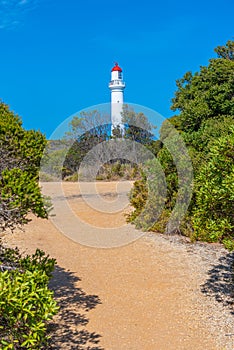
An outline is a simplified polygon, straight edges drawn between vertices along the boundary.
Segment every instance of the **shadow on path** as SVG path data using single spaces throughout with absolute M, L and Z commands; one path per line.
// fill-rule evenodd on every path
M 219 257 L 219 263 L 213 267 L 208 273 L 209 277 L 204 285 L 201 286 L 201 290 L 205 295 L 213 297 L 224 306 L 229 308 L 232 315 L 234 315 L 234 253 L 230 253 L 225 256 Z
M 73 273 L 58 266 L 56 266 L 52 279 L 50 283 L 50 287 L 54 292 L 55 299 L 56 299 L 60 308 L 59 314 L 55 316 L 53 320 L 49 325 L 49 332 L 51 336 L 51 339 L 47 348 L 48 349 L 94 350 L 104 350 L 103 348 L 98 346 L 101 335 L 87 330 L 86 327 L 89 321 L 87 315 L 88 311 L 94 308 L 99 304 L 101 304 L 99 297 L 95 295 L 89 295 L 76 285 L 81 279 L 73 274 Z

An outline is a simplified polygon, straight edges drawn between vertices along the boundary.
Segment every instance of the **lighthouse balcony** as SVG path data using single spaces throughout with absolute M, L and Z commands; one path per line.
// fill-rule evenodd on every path
M 123 81 L 117 80 L 112 80 L 109 84 L 109 88 L 120 87 L 125 88 L 125 83 Z

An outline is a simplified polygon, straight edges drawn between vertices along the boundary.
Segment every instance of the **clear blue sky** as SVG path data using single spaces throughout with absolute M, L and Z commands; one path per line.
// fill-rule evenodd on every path
M 215 57 L 214 48 L 225 43 L 234 36 L 233 24 L 234 6 L 233 0 L 162 1 L 148 0 L 142 1 L 80 0 L 0 0 L 0 41 L 1 45 L 0 62 L 0 98 L 22 117 L 24 128 L 39 129 L 48 136 L 66 118 L 72 114 L 87 107 L 101 103 L 109 102 L 110 96 L 108 85 L 110 78 L 110 71 L 115 61 L 122 67 L 126 84 L 125 101 L 139 104 L 152 108 L 166 117 L 171 116 L 170 101 L 175 90 L 175 80 L 181 77 L 188 70 L 197 71 L 201 65 L 207 65 L 209 58 Z

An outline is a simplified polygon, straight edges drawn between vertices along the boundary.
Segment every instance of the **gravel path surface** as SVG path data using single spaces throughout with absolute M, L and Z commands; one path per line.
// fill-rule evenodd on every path
M 51 284 L 61 308 L 50 327 L 52 336 L 51 349 L 120 350 L 149 350 L 200 350 L 234 350 L 234 332 L 233 279 L 232 268 L 234 257 L 219 245 L 192 244 L 182 237 L 156 234 L 138 234 L 137 239 L 118 247 L 106 248 L 92 247 L 80 244 L 64 235 L 49 221 L 34 218 L 25 228 L 25 232 L 19 231 L 4 237 L 3 241 L 12 246 L 16 245 L 23 251 L 30 253 L 38 247 L 57 259 L 58 264 Z M 104 218 L 103 213 L 99 213 L 92 208 L 85 207 L 76 184 L 66 183 L 64 187 L 64 196 L 70 196 L 70 206 L 76 215 L 81 212 L 82 220 L 89 219 L 89 223 L 101 230 L 100 224 Z M 125 207 L 123 211 L 110 215 L 104 222 L 118 228 L 119 233 L 130 231 L 133 236 L 132 226 L 124 225 L 123 214 L 129 208 Z M 102 183 L 99 190 L 103 197 L 115 198 L 115 183 Z M 63 202 L 64 198 L 60 197 L 57 202 Z M 63 219 L 69 222 L 68 214 Z M 94 206 L 98 200 L 94 195 Z

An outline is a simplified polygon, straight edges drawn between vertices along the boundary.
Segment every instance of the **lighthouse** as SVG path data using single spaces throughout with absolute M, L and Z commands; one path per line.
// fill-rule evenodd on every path
M 112 68 L 111 73 L 111 80 L 109 84 L 109 86 L 111 93 L 111 115 L 112 131 L 115 127 L 119 126 L 122 132 L 124 128 L 122 122 L 122 118 L 121 114 L 124 100 L 123 97 L 125 86 L 125 84 L 123 80 L 122 70 L 117 63 L 114 64 L 116 65 Z

